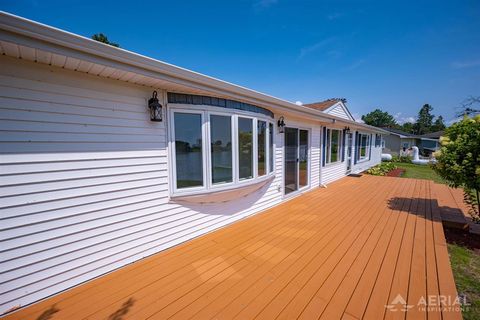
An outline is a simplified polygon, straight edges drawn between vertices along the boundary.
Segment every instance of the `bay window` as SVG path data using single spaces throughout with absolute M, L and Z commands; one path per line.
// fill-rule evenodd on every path
M 252 116 L 244 112 L 240 114 L 218 111 L 213 108 L 192 111 L 188 109 L 183 109 L 171 107 L 170 116 L 172 120 L 171 129 L 171 151 L 172 159 L 171 164 L 173 175 L 172 180 L 173 186 L 172 193 L 187 194 L 195 194 L 210 190 L 221 190 L 233 188 L 237 185 L 253 183 L 258 179 L 272 175 L 274 170 L 274 156 L 273 145 L 274 129 L 273 120 L 265 116 Z

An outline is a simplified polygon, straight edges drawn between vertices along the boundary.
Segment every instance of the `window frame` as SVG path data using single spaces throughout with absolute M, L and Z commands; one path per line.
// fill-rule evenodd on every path
M 337 164 L 341 162 L 342 154 L 341 154 L 343 147 L 342 142 L 343 144 L 343 132 L 341 129 L 333 128 L 329 128 L 327 127 L 325 132 L 326 136 L 325 157 L 325 166 Z M 338 131 L 337 155 L 337 160 L 333 162 L 331 161 L 332 149 L 331 150 L 332 144 L 332 132 L 333 130 Z
M 205 128 L 206 124 L 204 112 L 201 112 L 197 110 L 194 110 L 178 108 L 179 109 L 172 110 L 170 119 L 172 119 L 170 127 L 171 129 L 171 138 L 168 143 L 171 144 L 171 151 L 170 153 L 172 161 L 175 165 L 171 170 L 172 182 L 173 190 L 178 193 L 184 192 L 186 190 L 193 192 L 200 190 L 204 190 L 208 183 L 205 167 L 207 163 L 206 154 L 206 132 Z M 174 119 L 175 113 L 192 114 L 201 114 L 201 122 L 202 144 L 202 172 L 203 182 L 202 186 L 191 187 L 183 188 L 178 189 L 177 184 L 176 150 L 175 129 L 175 123 Z
M 215 189 L 219 187 L 230 186 L 236 182 L 236 174 L 235 163 L 236 153 L 238 151 L 234 149 L 235 141 L 234 143 L 235 137 L 235 119 L 233 114 L 227 112 L 215 111 L 206 111 L 206 117 L 208 120 L 207 129 L 206 127 L 208 139 L 208 168 L 207 173 L 208 181 L 207 189 Z M 217 184 L 213 183 L 213 179 L 212 164 L 211 156 L 212 152 L 211 147 L 211 132 L 210 117 L 211 115 L 224 116 L 230 117 L 231 125 L 231 130 L 232 152 L 232 182 L 217 183 Z
M 251 185 L 270 178 L 275 175 L 275 158 L 273 158 L 273 168 L 271 171 L 269 161 L 266 161 L 266 174 L 258 177 L 258 149 L 257 132 L 258 120 L 266 121 L 266 160 L 270 155 L 270 138 L 269 134 L 270 130 L 269 124 L 272 124 L 273 132 L 273 142 L 272 146 L 275 150 L 275 121 L 268 116 L 241 110 L 233 110 L 206 105 L 174 104 L 168 104 L 168 120 L 167 124 L 168 130 L 168 153 L 170 157 L 168 168 L 172 174 L 169 174 L 170 192 L 170 197 L 179 196 L 200 194 L 204 194 L 210 192 L 220 192 Z M 203 185 L 198 187 L 177 188 L 176 166 L 175 133 L 175 125 L 174 117 L 175 113 L 181 113 L 202 114 L 202 141 L 203 181 Z M 214 184 L 212 180 L 211 138 L 210 115 L 229 116 L 232 122 L 231 130 L 232 138 L 232 182 L 220 183 Z M 252 178 L 239 180 L 238 131 L 238 118 L 245 118 L 252 119 L 253 158 L 252 169 Z
M 262 177 L 266 175 L 268 175 L 269 164 L 268 163 L 270 159 L 268 158 L 269 140 L 268 133 L 269 135 L 269 122 L 265 120 L 261 119 L 256 119 L 256 127 L 257 131 L 255 137 L 257 141 L 257 154 L 256 161 L 253 161 L 257 163 L 256 173 L 258 177 Z M 264 174 L 260 175 L 259 172 L 259 160 L 258 156 L 259 146 L 258 141 L 259 143 L 259 133 L 258 128 L 259 122 L 264 122 L 265 124 L 264 148 Z
M 371 160 L 370 159 L 370 150 L 372 141 L 371 136 L 371 135 L 372 134 L 359 132 L 358 135 L 358 140 L 359 140 L 357 148 L 357 154 L 358 154 L 357 158 L 357 162 L 362 162 Z M 361 155 L 362 143 L 361 145 L 362 140 L 362 136 L 366 136 L 365 156 L 363 158 Z
M 267 166 L 268 170 L 267 171 L 267 175 L 273 174 L 275 171 L 275 160 L 276 150 L 275 152 L 276 147 L 274 143 L 275 129 L 274 121 L 273 120 L 271 121 L 267 121 L 267 128 L 268 126 L 267 135 L 267 147 L 268 145 L 267 151 L 268 161 Z

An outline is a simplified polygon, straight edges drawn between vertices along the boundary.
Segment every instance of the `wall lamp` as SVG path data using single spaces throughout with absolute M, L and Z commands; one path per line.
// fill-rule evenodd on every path
M 150 110 L 150 117 L 151 121 L 157 122 L 161 122 L 162 120 L 162 106 L 159 102 L 158 98 L 157 97 L 157 91 L 153 91 L 152 98 L 149 99 L 148 103 L 148 107 Z
M 284 129 L 285 125 L 284 118 L 282 115 L 278 120 L 277 124 L 279 129 L 279 133 L 284 133 Z
M 346 134 L 349 134 L 350 133 L 350 129 L 348 126 L 344 128 Z

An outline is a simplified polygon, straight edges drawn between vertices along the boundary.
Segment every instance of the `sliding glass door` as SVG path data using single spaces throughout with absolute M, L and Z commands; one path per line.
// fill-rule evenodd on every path
M 296 191 L 300 188 L 302 188 L 308 185 L 309 149 L 308 136 L 308 131 L 295 128 L 285 127 L 285 147 L 284 170 L 284 181 L 285 195 Z

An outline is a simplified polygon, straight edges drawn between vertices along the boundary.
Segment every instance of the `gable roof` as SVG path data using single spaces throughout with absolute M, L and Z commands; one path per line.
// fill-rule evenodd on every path
M 408 133 L 398 129 L 386 127 L 381 128 L 393 134 L 400 136 L 400 138 L 413 138 L 425 140 L 437 140 L 443 135 L 444 131 L 440 131 L 429 133 L 423 135 L 419 135 Z
M 398 135 L 401 137 L 415 137 L 415 135 L 413 134 L 408 133 L 398 129 L 386 127 L 382 127 L 382 129 L 383 129 L 390 132 L 391 133 Z
M 442 131 L 439 131 L 425 134 L 420 136 L 422 138 L 424 138 L 439 139 L 444 133 L 443 129 Z
M 303 105 L 313 109 L 319 110 L 331 115 L 350 120 L 355 121 L 355 119 L 349 110 L 346 105 L 346 100 L 339 98 L 332 98 L 324 101 L 313 103 Z
M 312 108 L 317 110 L 324 111 L 331 107 L 342 100 L 338 99 L 334 99 L 336 98 L 332 99 L 328 99 L 324 101 L 307 104 L 304 104 L 304 106 Z

